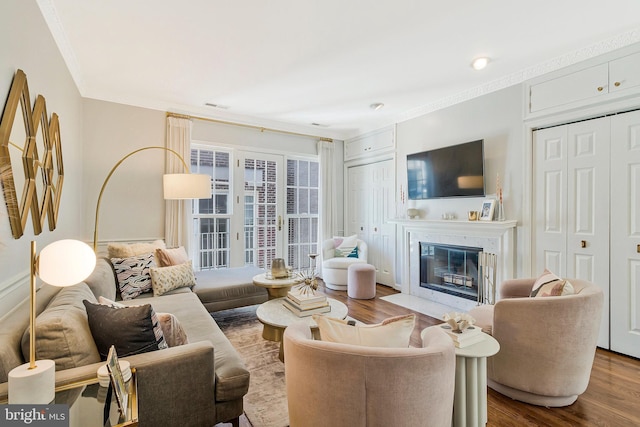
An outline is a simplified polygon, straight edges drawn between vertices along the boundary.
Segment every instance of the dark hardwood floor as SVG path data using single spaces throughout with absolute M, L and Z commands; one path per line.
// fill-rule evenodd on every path
M 591 377 L 588 388 L 573 405 L 562 408 L 552 408 L 540 407 L 515 401 L 489 389 L 488 394 L 488 426 L 505 427 L 540 426 L 618 426 L 623 427 L 640 426 L 640 360 L 597 348 Z M 371 300 L 361 300 L 349 299 L 344 291 L 323 290 L 328 296 L 344 302 L 349 307 L 349 315 L 365 323 L 377 323 L 388 317 L 414 312 L 383 300 L 379 298 L 398 292 L 388 287 L 378 285 L 376 298 Z M 420 346 L 420 331 L 426 327 L 442 323 L 440 320 L 415 312 L 417 316 L 417 326 L 412 336 L 411 346 Z M 246 417 L 241 417 L 240 427 L 252 427 Z

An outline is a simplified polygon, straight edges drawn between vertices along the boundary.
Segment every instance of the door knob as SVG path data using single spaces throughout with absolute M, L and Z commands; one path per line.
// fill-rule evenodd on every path
M 599 92 L 603 91 L 604 88 L 601 86 L 599 87 L 597 87 L 597 89 Z
M 637 247 L 637 253 L 640 253 L 640 244 L 638 244 Z
M 278 231 L 281 231 L 282 229 L 282 217 L 279 215 L 278 214 L 277 227 Z
M 621 84 L 621 82 L 616 82 L 615 81 L 614 86 L 619 87 Z
M 586 248 L 587 246 L 587 241 L 585 240 L 581 240 L 580 244 L 581 248 Z

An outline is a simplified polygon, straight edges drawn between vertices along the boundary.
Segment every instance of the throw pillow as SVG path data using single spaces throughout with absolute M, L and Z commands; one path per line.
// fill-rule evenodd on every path
M 95 302 L 95 296 L 86 284 L 81 283 L 76 285 L 62 288 L 48 305 L 46 309 L 37 316 L 35 325 L 36 341 L 36 358 L 54 360 L 56 370 L 69 369 L 99 362 L 100 356 L 93 339 L 82 300 L 87 299 Z M 30 347 L 30 328 L 27 327 L 22 337 L 21 345 L 24 359 L 29 361 Z
M 98 304 L 83 300 L 87 313 L 90 329 L 102 361 L 106 360 L 110 348 L 113 344 L 119 357 L 123 357 L 167 348 L 157 317 L 150 304 L 137 306 L 117 308 L 106 305 Z
M 373 347 L 401 348 L 409 347 L 410 338 L 415 326 L 416 317 L 414 313 L 409 315 L 392 317 L 379 324 L 369 325 L 349 325 L 346 320 L 337 319 L 315 314 L 313 318 L 317 324 L 319 329 L 321 340 L 325 341 Z
M 341 242 L 336 246 L 335 251 L 335 257 L 357 257 L 357 235 L 354 235 L 346 237 L 334 237 L 334 242 L 341 240 Z
M 546 268 L 541 276 L 537 278 L 531 290 L 530 297 L 539 297 L 558 296 L 575 294 L 574 288 L 569 281 L 560 278 Z
M 160 312 L 156 314 L 159 325 L 162 331 L 162 334 L 168 346 L 171 347 L 187 344 L 188 340 L 186 333 L 177 318 L 172 313 L 162 313 Z M 127 306 L 100 296 L 98 300 L 100 304 L 109 306 L 113 308 L 126 308 Z M 157 331 L 154 331 L 157 336 Z
M 166 267 L 154 267 L 150 268 L 150 272 L 154 296 L 160 296 L 175 289 L 183 287 L 192 287 L 196 284 L 194 272 L 190 262 L 178 265 Z
M 170 313 L 157 313 L 157 316 L 164 335 L 165 340 L 169 347 L 173 347 L 188 344 L 188 338 L 186 333 L 177 318 L 177 317 Z
M 126 258 L 149 253 L 153 253 L 158 248 L 167 248 L 163 240 L 157 240 L 149 243 L 135 243 L 131 244 L 115 243 L 108 243 L 107 249 L 109 258 Z
M 159 248 L 155 250 L 156 263 L 160 267 L 164 267 L 183 264 L 190 261 L 188 256 L 184 247 L 180 246 L 181 247 L 175 248 L 165 249 Z
M 133 299 L 143 293 L 152 291 L 151 277 L 149 271 L 150 268 L 155 266 L 153 258 L 153 253 L 147 253 L 147 254 L 135 256 L 127 258 L 112 258 L 111 261 L 117 276 L 118 284 L 121 294 L 123 300 Z

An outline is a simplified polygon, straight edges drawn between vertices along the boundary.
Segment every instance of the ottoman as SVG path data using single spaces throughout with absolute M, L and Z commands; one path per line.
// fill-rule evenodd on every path
M 347 293 L 350 298 L 359 299 L 371 299 L 375 297 L 376 292 L 375 267 L 372 265 L 364 263 L 360 263 L 356 264 L 352 264 L 348 268 Z

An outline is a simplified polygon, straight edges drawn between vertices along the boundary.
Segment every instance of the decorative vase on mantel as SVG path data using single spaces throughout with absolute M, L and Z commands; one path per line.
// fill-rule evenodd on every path
M 505 221 L 504 205 L 503 204 L 502 200 L 500 200 L 499 202 L 498 200 L 497 213 L 497 217 L 496 215 L 497 221 Z

